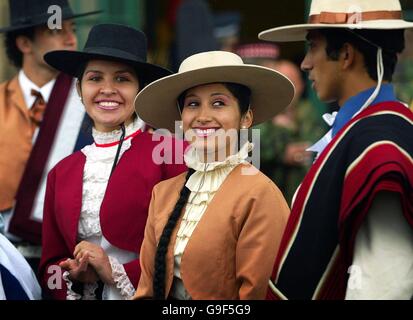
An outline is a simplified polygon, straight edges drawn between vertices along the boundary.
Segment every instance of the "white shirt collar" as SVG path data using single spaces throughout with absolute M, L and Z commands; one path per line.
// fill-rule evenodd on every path
M 307 149 L 306 150 L 306 151 L 313 152 L 317 153 L 317 157 L 326 147 L 332 140 L 332 129 L 331 129 L 319 140 L 317 142 Z
M 121 129 L 119 129 L 109 132 L 101 132 L 97 130 L 94 128 L 92 128 L 92 133 L 95 143 L 102 144 L 106 144 L 116 142 L 120 140 L 122 133 Z M 136 132 L 139 130 L 144 131 L 145 124 L 143 120 L 138 117 L 136 117 L 133 122 L 129 124 L 126 128 L 125 137 L 127 137 Z
M 306 151 L 318 153 L 317 154 L 315 158 L 316 160 L 318 157 L 327 146 L 332 140 L 333 136 L 333 134 L 332 136 L 333 130 L 331 129 L 319 140 L 314 144 L 307 149 L 306 150 Z M 333 112 L 332 114 L 327 113 L 322 116 L 324 121 L 331 127 L 333 124 L 338 113 L 337 112 Z
M 46 103 L 48 102 L 53 88 L 55 83 L 56 79 L 54 79 L 50 81 L 42 87 L 40 88 L 29 79 L 26 75 L 23 70 L 20 70 L 18 77 L 19 83 L 22 90 L 25 102 L 27 108 L 31 108 L 36 98 L 35 97 L 31 95 L 31 90 L 33 89 L 40 92 L 42 96 Z

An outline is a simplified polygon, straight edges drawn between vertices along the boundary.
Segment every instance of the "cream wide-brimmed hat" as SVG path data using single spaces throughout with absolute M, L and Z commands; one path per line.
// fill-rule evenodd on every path
M 356 30 L 359 29 L 375 29 L 380 30 L 403 29 L 413 28 L 413 23 L 403 20 L 402 9 L 399 0 L 312 0 L 311 7 L 307 24 L 302 24 L 279 27 L 263 31 L 259 34 L 259 38 L 263 40 L 279 42 L 300 41 L 305 40 L 308 31 L 316 29 L 337 28 L 343 28 Z
M 233 53 L 222 51 L 211 51 L 193 55 L 184 60 L 181 64 L 178 73 L 158 80 L 145 87 L 138 95 L 135 100 L 135 109 L 138 116 L 151 126 L 158 129 L 166 129 L 175 133 L 175 121 L 181 121 L 177 98 L 186 90 L 200 85 L 212 83 L 235 83 L 247 86 L 251 91 L 251 109 L 254 114 L 253 126 L 270 119 L 289 105 L 294 97 L 295 90 L 291 81 L 279 72 L 260 66 L 244 64 L 241 58 Z

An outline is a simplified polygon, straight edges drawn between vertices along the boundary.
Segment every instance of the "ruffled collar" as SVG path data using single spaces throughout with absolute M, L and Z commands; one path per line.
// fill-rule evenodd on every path
M 188 167 L 197 171 L 205 172 L 212 171 L 216 170 L 218 168 L 229 167 L 233 167 L 245 161 L 248 157 L 248 153 L 251 152 L 254 146 L 251 142 L 246 142 L 241 149 L 237 153 L 232 155 L 228 157 L 223 161 L 219 162 L 215 162 L 205 163 L 200 160 L 197 152 L 195 148 L 190 148 L 184 157 L 185 162 Z
M 118 142 L 120 139 L 122 134 L 122 130 L 120 129 L 109 132 L 102 132 L 98 131 L 94 128 L 93 127 L 92 132 L 92 133 L 95 143 L 102 145 Z M 133 122 L 126 127 L 126 132 L 125 137 L 132 135 L 134 133 L 140 129 L 143 129 L 145 124 L 144 123 L 138 116 L 137 118 L 135 118 Z
M 253 143 L 247 142 L 240 150 L 239 152 L 226 158 L 224 161 L 220 162 L 204 163 L 199 160 L 198 154 L 194 148 L 190 148 L 185 155 L 185 162 L 188 167 L 194 169 L 195 171 L 189 178 L 185 186 L 192 192 L 196 193 L 191 199 L 191 203 L 199 203 L 207 201 L 220 187 L 223 182 L 232 171 L 236 167 L 240 164 L 245 162 L 248 157 L 248 153 L 253 149 Z

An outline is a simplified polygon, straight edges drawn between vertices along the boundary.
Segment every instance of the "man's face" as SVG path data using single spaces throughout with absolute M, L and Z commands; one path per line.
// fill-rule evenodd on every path
M 339 61 L 334 61 L 328 58 L 326 50 L 327 44 L 325 37 L 324 38 L 318 31 L 310 31 L 307 36 L 308 50 L 304 59 L 301 65 L 302 70 L 308 73 L 309 80 L 312 82 L 312 87 L 316 92 L 320 100 L 324 102 L 331 102 L 340 100 L 341 96 L 341 88 L 342 84 L 340 64 Z
M 35 32 L 34 40 L 31 42 L 32 46 L 32 53 L 34 61 L 37 64 L 48 68 L 52 68 L 44 61 L 44 55 L 50 51 L 59 50 L 69 50 L 73 51 L 77 49 L 77 38 L 76 33 L 75 24 L 73 20 L 65 20 L 62 24 L 62 29 L 51 30 L 46 26 L 42 26 L 36 27 Z

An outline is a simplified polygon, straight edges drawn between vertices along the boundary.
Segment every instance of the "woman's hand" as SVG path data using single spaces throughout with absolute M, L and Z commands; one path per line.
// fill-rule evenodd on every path
M 109 260 L 109 258 L 104 250 L 99 246 L 89 242 L 82 241 L 75 247 L 74 256 L 76 260 L 80 261 L 86 256 L 89 264 L 93 267 L 100 279 L 106 284 L 110 285 L 114 285 L 115 283 L 112 276 L 112 269 Z
M 83 283 L 93 283 L 98 282 L 99 278 L 96 272 L 93 267 L 89 265 L 88 258 L 89 260 L 88 254 L 85 254 L 82 259 L 77 260 L 75 259 L 68 259 L 60 263 L 59 266 L 64 270 L 69 272 L 69 278 L 74 281 L 77 281 Z

